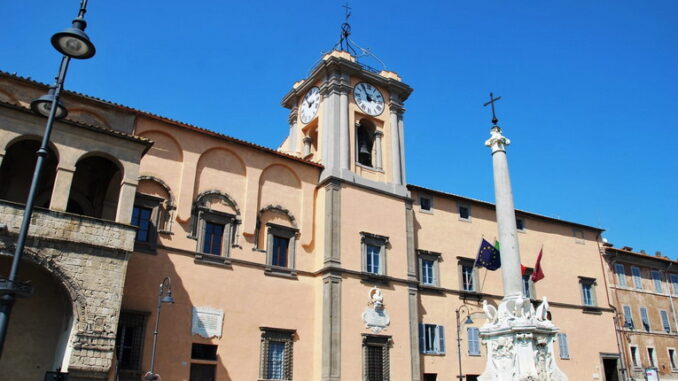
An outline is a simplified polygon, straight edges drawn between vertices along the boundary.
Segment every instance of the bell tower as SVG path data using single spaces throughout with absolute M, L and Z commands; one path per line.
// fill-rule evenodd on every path
M 405 174 L 403 104 L 413 90 L 394 72 L 374 69 L 358 62 L 355 51 L 350 45 L 344 24 L 342 39 L 334 51 L 325 54 L 306 79 L 297 82 L 282 100 L 282 105 L 291 110 L 289 119 L 290 133 L 280 149 L 288 153 L 319 162 L 325 166 L 321 176 L 321 181 L 331 177 L 401 196 L 407 196 Z

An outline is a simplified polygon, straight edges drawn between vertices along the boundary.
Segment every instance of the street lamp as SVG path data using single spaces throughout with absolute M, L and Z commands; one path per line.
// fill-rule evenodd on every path
M 461 349 L 461 328 L 462 324 L 460 319 L 461 313 L 465 311 L 466 315 L 466 319 L 462 325 L 473 324 L 473 321 L 471 317 L 472 314 L 469 309 L 467 305 L 464 304 L 455 310 L 456 318 L 457 344 L 457 350 L 459 369 L 459 375 L 456 377 L 461 381 L 462 381 L 464 377 L 462 370 Z
M 157 344 L 158 328 L 160 317 L 161 307 L 163 303 L 174 304 L 174 299 L 171 290 L 171 281 L 170 277 L 165 277 L 160 285 L 159 290 L 154 333 L 150 370 L 144 375 L 143 380 L 149 381 L 160 380 L 160 376 L 155 373 L 155 361 Z
M 53 35 L 51 41 L 56 50 L 63 54 L 55 84 L 51 87 L 47 94 L 31 102 L 31 109 L 38 114 L 47 117 L 45 130 L 40 147 L 37 151 L 37 159 L 28 196 L 9 275 L 7 279 L 0 279 L 0 358 L 6 337 L 10 314 L 17 297 L 28 297 L 32 292 L 31 286 L 26 282 L 17 281 L 17 276 L 21 258 L 23 253 L 39 185 L 42 179 L 42 171 L 48 155 L 48 146 L 55 118 L 60 119 L 67 115 L 67 111 L 59 100 L 69 64 L 71 58 L 80 59 L 91 58 L 95 53 L 95 48 L 84 31 L 86 24 L 84 17 L 86 10 L 87 0 L 81 0 L 79 12 L 71 27 Z

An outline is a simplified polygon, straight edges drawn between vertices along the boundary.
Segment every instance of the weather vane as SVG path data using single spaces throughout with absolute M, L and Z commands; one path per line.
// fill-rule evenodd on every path
M 490 101 L 484 103 L 484 107 L 491 105 L 492 113 L 492 121 L 493 125 L 497 125 L 498 120 L 495 113 L 495 109 L 494 102 L 495 102 L 501 99 L 501 96 L 500 96 L 496 98 L 493 97 L 493 93 L 491 91 L 490 96 Z

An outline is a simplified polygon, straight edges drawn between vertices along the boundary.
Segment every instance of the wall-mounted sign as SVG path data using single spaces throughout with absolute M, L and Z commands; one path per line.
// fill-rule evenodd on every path
M 192 335 L 196 334 L 206 338 L 210 338 L 215 337 L 220 338 L 222 335 L 222 329 L 224 312 L 221 310 L 209 307 L 193 307 L 192 324 Z

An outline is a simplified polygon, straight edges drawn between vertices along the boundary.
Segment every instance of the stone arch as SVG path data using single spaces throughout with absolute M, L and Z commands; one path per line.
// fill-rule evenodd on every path
M 176 209 L 176 199 L 174 195 L 169 186 L 161 179 L 157 177 L 150 175 L 142 175 L 138 177 L 138 181 L 146 180 L 155 182 L 159 185 L 166 191 L 169 196 L 168 208 Z
M 4 156 L 0 165 L 0 198 L 19 203 L 26 203 L 37 159 L 36 153 L 41 144 L 41 138 L 34 135 L 21 135 L 8 142 Z M 48 154 L 44 163 L 42 179 L 35 202 L 35 206 L 48 207 L 50 202 L 55 180 L 59 158 L 59 151 L 51 143 L 48 147 Z
M 95 151 L 86 153 L 78 158 L 69 194 L 69 199 L 66 211 L 72 213 L 110 220 L 115 220 L 122 180 L 124 176 L 124 168 L 118 160 L 107 153 Z
M 215 198 L 221 201 L 231 208 L 233 213 L 235 216 L 235 222 L 238 226 L 242 220 L 240 208 L 234 198 L 227 194 L 218 190 L 209 190 L 201 193 L 197 196 L 193 204 L 191 216 L 191 231 L 193 237 L 197 237 L 198 233 L 199 217 L 200 210 L 213 210 L 230 214 L 230 211 L 226 210 L 220 210 L 214 207 L 215 203 L 211 202 Z M 238 236 L 237 226 L 233 233 L 235 243 Z
M 157 231 L 160 233 L 171 233 L 175 210 L 177 209 L 175 197 L 170 188 L 164 181 L 156 177 L 148 175 L 143 175 L 138 177 L 137 193 L 150 195 L 156 197 L 162 198 L 164 201 L 159 204 L 157 210 Z
M 284 222 L 276 221 L 273 215 L 277 215 L 282 217 L 287 220 L 291 228 L 293 228 L 298 231 L 297 221 L 293 214 L 287 209 L 280 205 L 268 205 L 257 212 L 257 218 L 255 230 L 255 247 L 260 248 L 264 246 L 265 238 L 261 233 L 266 229 L 262 228 L 268 223 L 272 221 L 277 223 L 277 225 L 286 225 Z
M 206 206 L 207 196 L 216 196 L 220 198 L 234 209 L 236 215 L 240 217 L 240 210 L 235 200 L 229 195 L 218 190 L 209 190 L 199 194 L 196 198 L 194 205 L 197 206 Z
M 68 119 L 73 120 L 89 125 L 97 126 L 106 128 L 111 129 L 111 126 L 106 119 L 97 113 L 86 109 L 78 108 L 69 109 Z

